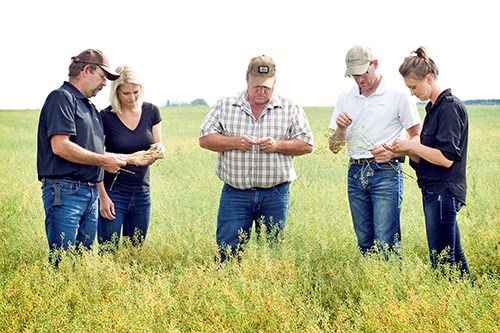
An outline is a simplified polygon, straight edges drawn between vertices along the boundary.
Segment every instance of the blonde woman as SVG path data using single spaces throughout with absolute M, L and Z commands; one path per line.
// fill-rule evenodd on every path
M 101 244 L 111 241 L 117 249 L 121 234 L 128 238 L 136 245 L 142 243 L 146 237 L 149 226 L 151 207 L 150 182 L 150 165 L 165 155 L 165 149 L 162 143 L 161 115 L 158 107 L 150 103 L 144 101 L 144 85 L 137 73 L 132 68 L 125 66 L 119 66 L 116 71 L 120 74 L 120 78 L 111 84 L 110 99 L 110 105 L 101 112 L 104 130 L 106 151 L 127 155 L 128 164 L 116 174 L 105 172 L 104 180 L 99 187 L 99 206 L 98 241 Z

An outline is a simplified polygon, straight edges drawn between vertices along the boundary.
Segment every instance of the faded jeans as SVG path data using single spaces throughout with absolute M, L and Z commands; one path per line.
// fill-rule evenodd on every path
M 98 230 L 98 240 L 100 244 L 108 242 L 112 242 L 117 249 L 118 247 L 121 234 L 131 240 L 133 244 L 137 245 L 141 243 L 145 240 L 148 230 L 150 222 L 151 204 L 151 197 L 149 191 L 143 192 L 135 192 L 131 193 L 108 190 L 108 195 L 114 204 L 115 210 L 115 220 L 109 220 L 99 215 Z
M 231 254 L 236 254 L 241 251 L 243 246 L 249 239 L 254 221 L 255 223 L 256 232 L 260 232 L 261 225 L 265 227 L 269 238 L 276 240 L 283 239 L 288 213 L 290 193 L 290 183 L 283 183 L 267 189 L 263 188 L 243 190 L 237 189 L 225 183 L 222 189 L 218 213 L 216 237 L 222 261 L 226 260 L 226 254 L 229 250 Z
M 400 213 L 403 196 L 403 181 L 402 164 L 397 162 L 385 163 L 378 163 L 374 161 L 364 164 L 349 163 L 348 178 L 348 196 L 354 228 L 360 251 L 364 254 L 376 248 L 383 249 L 386 245 L 391 249 L 398 247 L 401 243 Z
M 97 200 L 98 196 L 96 185 L 63 179 L 44 179 L 42 182 L 42 195 L 45 213 L 45 226 L 49 249 L 51 253 L 55 250 L 63 249 L 68 250 L 69 246 L 83 246 L 88 249 L 90 249 L 95 239 L 97 226 L 98 210 Z

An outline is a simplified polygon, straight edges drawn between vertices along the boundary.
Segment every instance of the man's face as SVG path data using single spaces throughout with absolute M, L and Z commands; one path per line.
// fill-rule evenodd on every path
M 265 86 L 259 85 L 253 85 L 250 78 L 247 78 L 248 99 L 251 104 L 262 105 L 267 103 L 271 97 L 274 89 L 274 82 L 272 87 L 270 88 Z
M 352 75 L 352 77 L 355 81 L 359 87 L 361 91 L 365 92 L 366 91 L 370 91 L 373 86 L 376 82 L 377 81 L 377 77 L 375 74 L 373 68 L 376 66 L 372 63 L 371 62 L 366 72 L 360 75 Z
M 106 86 L 106 74 L 98 65 L 96 69 L 93 73 L 89 65 L 83 70 L 88 70 L 88 87 L 86 95 L 87 98 L 95 97 L 100 90 L 105 86 Z

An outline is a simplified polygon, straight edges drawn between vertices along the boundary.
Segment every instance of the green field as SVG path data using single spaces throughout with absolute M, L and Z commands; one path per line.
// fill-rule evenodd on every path
M 299 178 L 292 184 L 291 205 L 284 243 L 274 248 L 253 236 L 240 264 L 231 262 L 218 269 L 211 261 L 215 252 L 215 227 L 221 181 L 215 176 L 215 153 L 199 148 L 197 138 L 199 125 L 209 109 L 204 107 L 162 109 L 164 137 L 168 157 L 152 166 L 153 213 L 150 230 L 144 246 L 136 248 L 123 244 L 117 254 L 98 255 L 96 250 L 74 259 L 65 258 L 57 271 L 48 265 L 40 186 L 36 174 L 36 137 L 39 110 L 0 111 L 0 332 L 500 332 L 500 165 L 500 108 L 496 106 L 469 106 L 470 129 L 468 167 L 468 203 L 458 215 L 463 247 L 475 281 L 473 285 L 452 273 L 445 277 L 430 268 L 420 194 L 411 168 L 406 164 L 405 192 L 402 212 L 403 264 L 393 257 L 386 261 L 377 256 L 365 258 L 358 253 L 346 196 L 346 151 L 334 156 L 327 148 L 327 130 L 332 108 L 305 108 L 315 135 L 316 148 L 313 154 L 296 158 L 295 164 Z

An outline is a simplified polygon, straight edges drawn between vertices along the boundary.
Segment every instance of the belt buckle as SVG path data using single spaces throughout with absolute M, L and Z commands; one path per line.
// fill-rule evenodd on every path
M 405 163 L 405 157 L 403 156 L 399 156 L 401 157 L 397 157 L 390 160 L 389 162 L 394 163 Z

